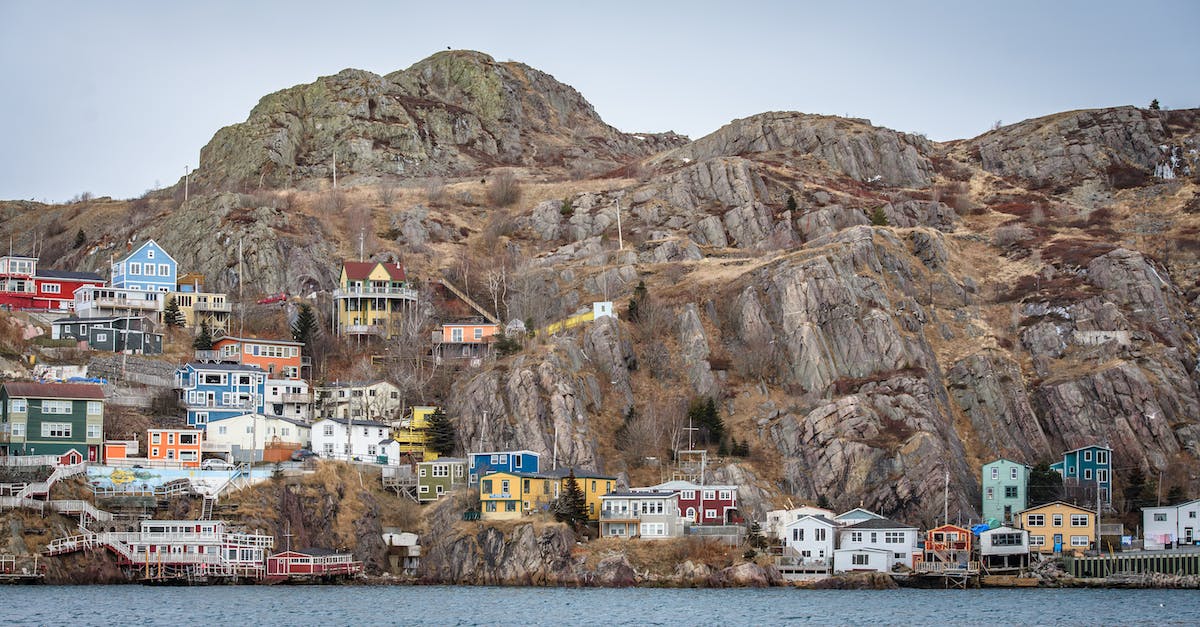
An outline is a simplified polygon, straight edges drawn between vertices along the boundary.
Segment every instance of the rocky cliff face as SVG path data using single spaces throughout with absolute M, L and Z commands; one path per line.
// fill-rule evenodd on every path
M 441 52 L 404 70 L 382 76 L 351 69 L 263 97 L 245 122 L 221 129 L 201 152 L 201 165 L 195 176 L 200 186 L 212 190 L 291 186 L 308 179 L 332 177 L 335 159 L 339 176 L 381 177 L 412 177 L 465 174 L 497 165 L 559 167 L 579 166 L 598 172 L 682 143 L 684 138 L 671 134 L 626 135 L 605 124 L 580 93 L 540 71 L 518 63 L 499 63 L 485 54 L 467 51 Z

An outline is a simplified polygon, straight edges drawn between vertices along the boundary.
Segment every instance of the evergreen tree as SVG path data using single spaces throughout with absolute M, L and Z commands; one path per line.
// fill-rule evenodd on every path
M 758 522 L 752 522 L 747 533 L 746 541 L 749 546 L 755 549 L 765 549 L 768 545 L 767 539 L 763 536 L 761 527 Z
M 163 317 L 165 324 L 171 327 L 179 327 L 183 326 L 184 318 L 177 304 L 175 297 L 169 296 L 165 305 Z
M 1146 483 L 1144 475 L 1139 468 L 1135 467 L 1130 473 L 1125 483 L 1123 492 L 1125 499 L 1125 512 L 1135 512 L 1142 506 L 1147 505 L 1141 499 Z
M 426 436 L 429 448 L 443 456 L 450 455 L 454 451 L 457 437 L 456 430 L 452 422 L 443 410 L 439 407 L 429 416 Z
M 710 397 L 705 401 L 704 411 L 705 425 L 709 434 L 709 441 L 715 440 L 719 441 L 723 441 L 725 436 L 725 426 L 718 412 L 714 399 Z
M 81 227 L 77 232 L 76 236 L 74 241 L 73 248 L 77 249 L 84 245 L 87 240 L 84 232 Z
M 1160 104 L 1158 100 L 1156 99 L 1152 99 L 1151 104 L 1150 102 L 1149 109 L 1152 110 L 1160 110 Z
M 307 354 L 311 354 L 311 344 L 315 338 L 318 330 L 318 325 L 315 314 L 311 306 L 306 303 L 302 303 L 299 311 L 291 329 L 293 339 L 304 344 L 302 351 Z
M 877 226 L 888 226 L 889 223 L 883 207 L 877 207 L 872 213 L 870 217 L 872 225 Z
M 725 440 L 721 440 L 718 446 L 717 455 L 723 457 L 730 455 L 729 450 Z
M 567 523 L 574 527 L 585 524 L 587 520 L 586 497 L 575 476 L 574 470 L 571 469 L 567 478 L 566 486 L 562 489 L 556 506 L 555 517 L 557 521 Z
M 213 344 L 213 339 L 209 328 L 206 322 L 202 322 L 198 333 L 193 342 L 193 348 L 196 350 L 212 350 Z
M 1030 473 L 1028 488 L 1028 506 L 1039 505 L 1062 499 L 1063 490 L 1062 477 L 1058 472 L 1050 469 L 1049 464 L 1043 462 L 1036 465 Z
M 827 497 L 823 494 L 818 496 L 817 503 L 817 507 L 826 509 L 830 509 L 830 503 Z
M 797 209 L 797 203 L 793 195 L 789 192 L 787 199 L 786 206 L 786 210 L 794 213 Z

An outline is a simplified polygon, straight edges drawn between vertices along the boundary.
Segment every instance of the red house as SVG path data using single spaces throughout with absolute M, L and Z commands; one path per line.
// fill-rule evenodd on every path
M 0 306 L 10 309 L 40 309 L 68 311 L 73 309 L 75 289 L 85 286 L 104 286 L 107 282 L 95 273 L 54 270 L 39 270 L 37 266 L 38 258 L 11 255 L 0 257 Z
M 679 509 L 682 517 L 700 525 L 720 525 L 741 523 L 743 520 L 737 508 L 737 486 L 725 485 L 700 485 L 687 481 L 673 480 L 648 488 L 637 488 L 632 491 L 647 490 L 670 491 L 679 493 Z
M 348 577 L 363 573 L 363 562 L 355 561 L 352 554 L 337 553 L 331 550 L 316 548 L 307 548 L 293 551 L 289 550 L 267 557 L 267 578 L 319 578 Z

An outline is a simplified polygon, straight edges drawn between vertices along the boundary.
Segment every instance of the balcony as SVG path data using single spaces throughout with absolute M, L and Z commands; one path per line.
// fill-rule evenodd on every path
M 195 360 L 203 362 L 216 362 L 229 361 L 236 362 L 241 361 L 235 357 L 237 356 L 224 357 L 221 351 L 213 350 L 197 350 L 195 353 Z
M 90 303 L 92 308 L 127 309 L 158 311 L 161 305 L 161 301 L 156 299 L 152 300 L 135 300 L 120 298 L 102 297 L 104 298 L 96 298 L 90 301 L 85 301 L 80 304 L 85 306 Z
M 207 401 L 185 402 L 185 406 L 191 410 L 217 409 L 218 410 L 251 410 L 255 408 L 257 404 L 253 401 L 240 401 L 228 403 L 223 403 L 215 400 Z
M 335 289 L 333 293 L 335 299 L 350 298 L 373 297 L 398 298 L 413 301 L 417 300 L 417 291 L 409 288 L 393 287 L 382 287 L 360 286 L 362 287 L 342 288 Z
M 350 324 L 343 327 L 343 333 L 349 335 L 385 335 L 385 328 L 381 325 Z
M 213 302 L 202 301 L 192 304 L 193 311 L 200 312 L 231 313 L 231 304 L 227 302 Z
M 313 401 L 310 394 L 291 394 L 285 393 L 280 396 L 280 400 L 278 401 L 286 404 L 307 404 Z

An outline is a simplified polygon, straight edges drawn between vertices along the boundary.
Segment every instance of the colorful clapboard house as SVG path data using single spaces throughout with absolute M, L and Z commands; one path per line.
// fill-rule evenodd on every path
M 9 382 L 0 387 L 0 455 L 53 455 L 63 464 L 100 461 L 102 451 L 104 423 L 104 394 L 102 386 L 89 384 L 50 384 Z
M 106 283 L 98 274 L 87 272 L 78 272 L 38 268 L 38 258 L 18 255 L 0 256 L 0 308 L 69 311 L 74 308 L 74 291 L 83 286 L 102 286 Z
M 363 573 L 363 563 L 354 559 L 354 555 L 321 548 L 301 548 L 303 549 L 285 551 L 269 556 L 266 561 L 266 575 L 268 579 L 283 579 L 324 581 L 355 576 Z
M 125 257 L 111 264 L 111 284 L 114 288 L 167 293 L 175 291 L 177 286 L 177 261 L 152 239 L 144 242 Z
M 149 429 L 147 433 L 147 460 L 171 465 L 177 464 L 181 468 L 199 468 L 201 464 L 202 436 L 202 431 L 194 429 Z
M 410 410 L 408 415 L 401 419 L 392 432 L 392 437 L 397 442 L 399 454 L 415 461 L 437 460 L 440 455 L 429 446 L 427 434 L 430 425 L 429 418 L 439 409 L 435 406 L 414 406 Z
M 599 529 L 601 537 L 657 539 L 676 537 L 683 535 L 685 528 L 685 521 L 680 515 L 678 503 L 679 492 L 669 491 L 613 491 L 602 496 L 599 517 Z
M 1092 504 L 1096 503 L 1098 494 L 1099 501 L 1105 505 L 1111 505 L 1111 481 L 1112 449 L 1103 445 L 1090 445 L 1064 452 L 1062 461 L 1051 464 L 1051 469 L 1059 472 L 1063 480 L 1064 494 L 1068 499 L 1083 503 Z
M 339 279 L 339 286 L 334 292 L 336 321 L 334 327 L 337 335 L 355 337 L 371 336 L 385 338 L 395 337 L 402 329 L 406 315 L 417 302 L 418 294 L 408 283 L 404 269 L 395 263 L 344 261 Z
M 239 364 L 191 362 L 177 369 L 175 375 L 175 386 L 186 409 L 187 426 L 205 428 L 209 423 L 249 413 L 264 413 L 264 389 L 267 373 L 258 367 Z
M 554 478 L 532 473 L 504 472 L 491 472 L 482 475 L 480 481 L 481 518 L 485 520 L 497 520 L 514 519 L 529 514 L 541 511 L 548 511 L 554 496 L 553 490 L 557 482 Z
M 1017 518 L 1018 527 L 1028 532 L 1028 541 L 1031 552 L 1046 553 L 1075 552 L 1081 553 L 1091 547 L 1095 541 L 1095 512 L 1061 501 L 1057 501 L 1036 506 L 1018 513 Z
M 1014 514 L 1027 508 L 1028 482 L 1031 470 L 1030 466 L 1007 459 L 999 459 L 983 465 L 981 478 L 982 492 L 982 513 L 984 521 L 993 520 L 1004 523 L 1010 523 L 1014 518 Z
M 575 482 L 585 496 L 587 517 L 591 521 L 599 520 L 603 496 L 613 491 L 616 486 L 616 477 L 577 468 L 560 468 L 542 474 L 557 479 L 554 494 L 556 499 L 567 489 L 571 473 L 574 472 Z
M 433 461 L 424 461 L 417 464 L 418 501 L 423 503 L 437 500 L 444 494 L 467 485 L 466 459 L 452 458 L 440 458 Z
M 303 343 L 284 339 L 249 338 L 226 336 L 214 341 L 212 350 L 196 350 L 196 361 L 233 363 L 256 366 L 267 372 L 274 379 L 301 379 L 302 369 L 311 363 L 302 356 Z
M 469 485 L 476 485 L 482 475 L 492 472 L 510 472 L 536 474 L 540 472 L 540 454 L 525 449 L 518 451 L 507 451 L 474 453 L 469 455 Z
M 952 524 L 945 524 L 929 530 L 926 533 L 923 559 L 927 562 L 940 562 L 946 564 L 965 564 L 971 560 L 973 533 L 969 530 Z
M 72 339 L 85 342 L 89 349 L 98 351 L 119 352 L 127 351 L 150 355 L 163 353 L 163 334 L 154 332 L 156 325 L 150 318 L 143 316 L 112 316 L 110 317 L 78 318 L 74 317 L 60 318 L 52 323 L 52 339 Z
M 433 355 L 436 361 L 451 360 L 480 360 L 488 356 L 492 345 L 499 330 L 499 324 L 481 319 L 467 321 L 446 323 L 432 333 Z
M 721 525 L 742 523 L 742 519 L 738 511 L 737 494 L 737 485 L 701 485 L 681 480 L 673 480 L 647 488 L 634 488 L 634 490 L 676 490 L 680 492 L 679 507 L 685 518 L 698 525 Z

